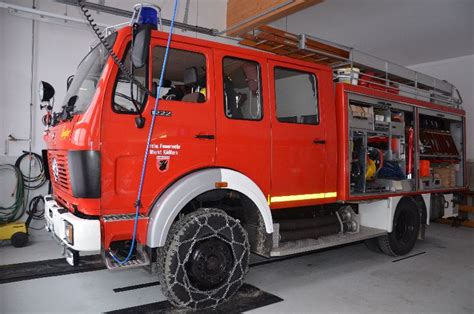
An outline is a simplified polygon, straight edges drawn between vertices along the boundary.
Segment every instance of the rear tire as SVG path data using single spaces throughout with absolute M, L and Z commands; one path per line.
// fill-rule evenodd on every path
M 174 223 L 169 233 L 165 247 L 158 250 L 158 271 L 163 293 L 174 306 L 200 309 L 214 307 L 231 297 L 241 287 L 245 275 L 248 271 L 249 259 L 249 245 L 247 233 L 236 219 L 229 216 L 222 210 L 210 208 L 204 208 L 191 213 Z
M 418 237 L 420 226 L 420 214 L 416 202 L 408 198 L 404 198 L 398 204 L 394 215 L 392 232 L 378 238 L 378 244 L 381 250 L 386 254 L 392 256 L 398 256 L 408 254 L 413 248 Z

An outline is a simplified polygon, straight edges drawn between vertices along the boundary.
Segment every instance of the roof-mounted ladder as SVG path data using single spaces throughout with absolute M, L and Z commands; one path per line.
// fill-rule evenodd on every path
M 360 84 L 370 88 L 394 91 L 402 95 L 451 107 L 461 108 L 462 99 L 456 87 L 446 81 L 438 79 L 354 49 L 337 44 L 305 34 L 299 35 L 292 34 L 269 26 L 260 26 L 249 33 L 242 35 L 242 39 L 239 44 L 305 61 L 331 66 L 334 70 L 345 68 L 350 68 L 351 81 L 354 76 Z

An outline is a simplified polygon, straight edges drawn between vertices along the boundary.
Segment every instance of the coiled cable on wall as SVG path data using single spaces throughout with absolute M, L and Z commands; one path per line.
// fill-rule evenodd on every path
M 37 189 L 43 185 L 47 181 L 46 176 L 42 158 L 41 156 L 37 154 L 32 152 L 28 152 L 24 151 L 22 155 L 16 160 L 15 165 L 21 172 L 21 164 L 25 157 L 31 158 L 30 161 L 35 160 L 38 166 L 39 170 L 39 174 L 32 176 L 29 170 L 29 175 L 25 176 L 23 173 L 23 183 L 25 188 L 29 190 L 33 190 Z
M 15 199 L 12 205 L 4 207 L 0 206 L 0 223 L 6 223 L 13 222 L 19 219 L 23 215 L 25 211 L 24 200 L 24 194 L 23 175 L 18 167 L 16 167 L 13 165 L 6 164 L 4 165 L 0 165 L 0 171 L 13 171 L 15 175 L 16 179 L 16 184 L 12 195 Z

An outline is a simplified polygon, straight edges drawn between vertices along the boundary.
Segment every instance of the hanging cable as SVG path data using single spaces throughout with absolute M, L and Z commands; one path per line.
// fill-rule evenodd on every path
M 158 84 L 155 102 L 150 126 L 147 141 L 142 168 L 138 191 L 137 195 L 137 199 L 135 203 L 135 214 L 133 234 L 132 242 L 129 250 L 128 254 L 125 259 L 121 260 L 117 257 L 111 253 L 110 253 L 115 262 L 117 262 L 120 266 L 128 262 L 133 254 L 136 239 L 137 229 L 141 204 L 141 198 L 143 187 L 151 140 L 156 117 L 156 113 L 158 108 L 162 85 L 164 78 L 172 34 L 173 32 L 174 22 L 177 10 L 179 0 L 175 0 L 168 38 L 160 76 L 159 84 Z
M 38 228 L 32 227 L 30 224 L 32 220 L 39 221 L 40 221 L 44 220 L 45 208 L 45 203 L 44 199 L 42 195 L 38 195 L 31 199 L 31 200 L 28 207 L 27 213 L 28 217 L 26 223 L 28 229 L 39 230 L 43 230 L 44 228 L 44 224 L 42 227 Z M 43 204 L 40 208 L 39 204 L 41 203 Z
M 31 199 L 28 209 L 27 214 L 32 216 L 32 219 L 37 220 L 42 220 L 44 217 L 44 211 L 45 213 L 44 207 L 45 203 L 44 199 L 42 195 L 38 195 Z M 42 208 L 37 207 L 42 201 L 43 205 Z
M 42 158 L 41 156 L 35 153 L 31 153 L 29 152 L 23 151 L 23 154 L 16 160 L 15 165 L 18 169 L 22 172 L 23 176 L 24 187 L 28 190 L 33 190 L 37 189 L 43 185 L 46 181 L 46 176 Z M 25 176 L 21 170 L 21 164 L 25 157 L 29 157 L 29 174 Z M 39 174 L 32 176 L 31 171 L 31 163 L 33 159 L 38 166 L 39 170 Z

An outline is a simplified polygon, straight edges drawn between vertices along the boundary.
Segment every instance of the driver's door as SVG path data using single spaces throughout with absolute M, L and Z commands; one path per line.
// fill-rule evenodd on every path
M 211 49 L 173 42 L 169 54 L 164 84 L 159 103 L 159 115 L 156 120 L 150 147 L 143 190 L 142 203 L 145 211 L 160 192 L 180 177 L 195 170 L 214 166 L 215 156 L 215 115 L 213 91 L 215 87 L 210 84 L 209 73 L 213 73 Z M 128 80 L 119 76 L 110 86 L 109 102 L 104 103 L 102 122 L 102 204 L 103 214 L 122 213 L 133 209 L 137 194 L 148 134 L 152 118 L 151 112 L 154 106 L 156 98 L 143 95 L 145 104 L 142 114 L 145 119 L 144 128 L 137 128 L 135 124 L 136 110 L 129 97 L 141 98 L 140 90 L 135 87 L 131 89 Z M 165 49 L 166 41 L 153 38 L 149 76 L 145 81 L 145 71 L 134 71 L 144 83 L 155 87 L 159 80 Z M 190 67 L 195 69 L 197 82 L 190 82 L 183 77 L 188 74 Z M 175 98 L 168 95 L 174 90 L 182 91 L 182 97 Z M 199 90 L 200 97 L 194 97 Z

